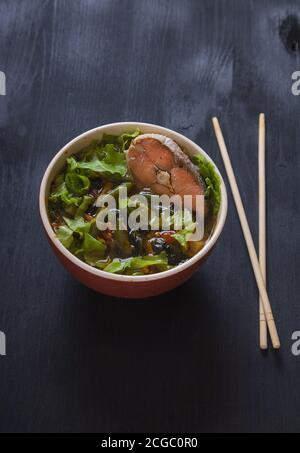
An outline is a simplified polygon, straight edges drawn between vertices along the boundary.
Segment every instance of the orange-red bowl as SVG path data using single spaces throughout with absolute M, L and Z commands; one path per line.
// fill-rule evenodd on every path
M 64 267 L 76 278 L 85 285 L 101 293 L 113 296 L 127 298 L 143 298 L 157 295 L 168 291 L 180 285 L 191 277 L 194 273 L 208 257 L 220 236 L 226 220 L 228 204 L 226 188 L 222 176 L 214 163 L 206 153 L 195 143 L 179 133 L 153 124 L 129 122 L 123 122 L 106 125 L 87 131 L 66 144 L 54 157 L 46 170 L 41 183 L 39 201 L 40 213 L 44 228 L 51 246 Z M 116 135 L 126 132 L 135 130 L 137 127 L 144 133 L 157 133 L 166 135 L 176 141 L 190 157 L 198 153 L 205 156 L 214 166 L 221 179 L 221 191 L 222 199 L 217 221 L 213 234 L 201 251 L 184 263 L 170 270 L 159 273 L 142 276 L 130 276 L 111 274 L 97 269 L 83 262 L 66 249 L 60 242 L 53 231 L 48 217 L 47 206 L 47 201 L 52 181 L 65 165 L 67 158 L 78 152 L 92 141 L 96 139 L 100 140 L 104 133 Z

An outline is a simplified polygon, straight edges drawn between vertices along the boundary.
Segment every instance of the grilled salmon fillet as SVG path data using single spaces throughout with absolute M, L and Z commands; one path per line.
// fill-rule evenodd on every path
M 148 188 L 154 193 L 160 195 L 166 194 L 167 196 L 178 195 L 182 197 L 186 195 L 191 195 L 192 205 L 186 207 L 196 211 L 196 196 L 205 194 L 205 185 L 196 167 L 175 141 L 165 136 L 158 134 L 145 134 L 137 137 L 131 144 L 127 152 L 127 159 L 128 167 L 133 177 L 135 182 L 139 188 Z

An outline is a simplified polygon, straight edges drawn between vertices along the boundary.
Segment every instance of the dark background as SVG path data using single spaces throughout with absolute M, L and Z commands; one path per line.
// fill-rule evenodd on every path
M 0 69 L 7 75 L 7 96 L 0 96 L 0 225 L 1 259 L 0 284 L 0 329 L 7 335 L 7 357 L 0 357 L 0 432 L 93 432 L 300 432 L 300 359 L 291 355 L 291 332 L 300 329 L 299 291 L 300 243 L 299 180 L 300 98 L 291 94 L 291 74 L 300 68 L 300 0 L 62 0 L 56 1 L 0 0 Z M 48 245 L 41 226 L 37 203 L 39 186 L 44 170 L 55 153 L 72 138 L 84 131 L 109 122 L 132 120 L 152 122 L 177 130 L 200 144 L 224 171 L 211 125 L 211 117 L 217 114 L 224 129 L 253 231 L 257 239 L 257 119 L 260 111 L 266 112 L 268 124 L 268 224 L 269 290 L 283 345 L 281 353 L 261 354 L 258 348 L 258 294 L 231 195 L 228 219 L 221 241 L 206 265 L 185 285 L 166 295 L 149 300 L 128 301 L 99 295 L 76 282 L 57 262 Z

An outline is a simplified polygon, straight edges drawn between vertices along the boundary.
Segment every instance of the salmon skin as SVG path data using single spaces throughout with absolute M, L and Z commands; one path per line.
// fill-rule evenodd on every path
M 137 137 L 133 141 L 127 152 L 127 163 L 130 171 L 136 184 L 140 189 L 144 188 L 148 188 L 154 193 L 160 195 L 166 194 L 167 196 L 178 195 L 182 197 L 186 195 L 192 196 L 192 205 L 186 207 L 196 211 L 196 196 L 205 196 L 205 184 L 196 167 L 175 141 L 163 135 L 157 134 L 145 134 Z

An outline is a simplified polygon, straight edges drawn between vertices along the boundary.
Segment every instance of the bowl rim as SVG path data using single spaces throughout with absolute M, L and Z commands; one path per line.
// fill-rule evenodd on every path
M 176 131 L 155 124 L 142 122 L 116 122 L 99 126 L 89 130 L 77 136 L 62 147 L 54 156 L 47 167 L 41 182 L 39 196 L 39 206 L 40 214 L 44 228 L 49 238 L 55 247 L 69 260 L 76 266 L 89 273 L 99 277 L 114 281 L 127 282 L 142 282 L 159 280 L 173 276 L 191 267 L 208 254 L 216 243 L 224 227 L 227 215 L 228 207 L 228 200 L 226 187 L 222 176 L 217 166 L 207 153 L 197 144 L 187 137 Z M 213 165 L 221 180 L 221 204 L 216 226 L 212 235 L 202 249 L 192 257 L 185 262 L 176 266 L 169 270 L 143 276 L 134 276 L 109 273 L 93 267 L 82 261 L 74 255 L 65 247 L 64 247 L 56 236 L 49 221 L 46 203 L 46 188 L 52 169 L 56 162 L 60 160 L 62 156 L 66 156 L 66 151 L 72 146 L 78 142 L 99 131 L 104 132 L 113 127 L 135 128 L 152 127 L 160 130 L 162 134 L 167 135 L 171 133 L 173 139 L 177 139 L 206 157 Z

